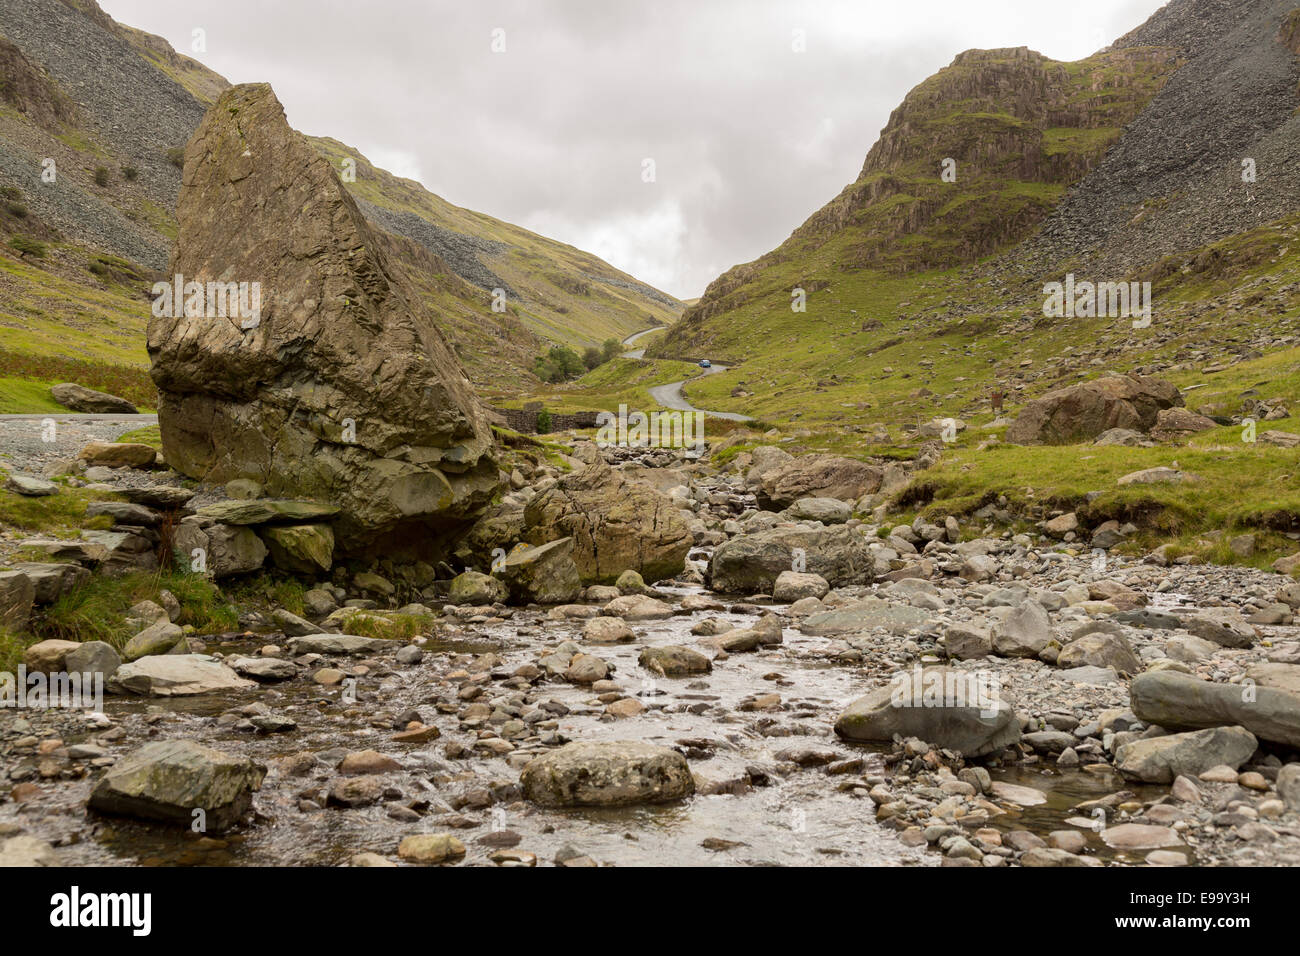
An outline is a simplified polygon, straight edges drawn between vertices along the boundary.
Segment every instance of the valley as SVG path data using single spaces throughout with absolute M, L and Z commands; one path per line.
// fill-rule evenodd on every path
M 1296 866 L 1300 861 L 1300 234 L 1300 11 L 1291 0 L 1170 0 L 1124 36 L 1077 60 L 1055 60 L 1024 46 L 965 50 L 902 98 L 851 181 L 772 250 L 718 274 L 698 298 L 678 298 L 573 245 L 454 204 L 339 141 L 294 127 L 290 94 L 267 82 L 231 82 L 152 35 L 117 23 L 92 0 L 11 0 L 0 13 L 0 845 L 0 864 L 32 867 L 787 866 L 1038 869 Z M 45 707 L 31 692 L 71 673 L 102 693 Z M 633 415 L 682 424 L 638 441 Z

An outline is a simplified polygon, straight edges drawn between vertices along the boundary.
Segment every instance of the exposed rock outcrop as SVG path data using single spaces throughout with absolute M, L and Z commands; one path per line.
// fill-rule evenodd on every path
M 213 482 L 251 477 L 271 495 L 320 499 L 342 508 L 334 528 L 340 553 L 436 551 L 445 533 L 473 519 L 488 503 L 498 481 L 491 431 L 467 378 L 436 324 L 426 315 L 328 162 L 287 125 L 280 103 L 267 85 L 244 85 L 224 91 L 187 146 L 184 180 L 178 204 L 179 233 L 170 273 L 202 285 L 203 314 L 185 315 L 193 286 L 168 310 L 156 307 L 148 335 L 166 459 L 177 471 Z M 249 283 L 238 316 L 219 317 L 211 283 Z
M 1006 441 L 1021 444 L 1067 444 L 1091 440 L 1116 427 L 1145 432 L 1155 426 L 1160 410 L 1183 405 L 1183 400 L 1176 386 L 1157 378 L 1146 376 L 1113 375 L 1051 391 L 1026 405 L 1006 434 Z

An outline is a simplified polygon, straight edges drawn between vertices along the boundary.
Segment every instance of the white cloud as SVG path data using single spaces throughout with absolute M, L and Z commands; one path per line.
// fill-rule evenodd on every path
M 1093 0 L 1078 4 L 1029 0 L 738 0 L 374 0 L 368 5 L 335 0 L 100 0 L 119 21 L 162 35 L 184 53 L 196 25 L 208 30 L 207 52 L 197 57 L 234 82 L 270 81 L 296 128 L 356 145 L 380 166 L 416 179 L 448 200 L 571 242 L 680 297 L 694 297 L 724 268 L 766 253 L 856 176 L 873 141 L 906 92 L 967 48 L 1027 46 L 1061 60 L 1083 57 L 1143 22 L 1164 0 Z M 658 181 L 651 190 L 640 181 L 640 160 L 648 155 L 658 162 Z M 491 29 L 506 29 L 507 53 L 491 53 Z M 792 52 L 792 29 L 806 29 L 807 52 Z

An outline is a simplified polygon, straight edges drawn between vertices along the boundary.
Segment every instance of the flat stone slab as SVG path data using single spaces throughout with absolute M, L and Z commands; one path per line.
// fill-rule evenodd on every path
M 339 513 L 339 507 L 315 502 L 284 499 L 249 499 L 217 502 L 200 508 L 197 513 L 201 517 L 225 524 L 242 525 L 255 525 L 281 522 L 288 523 L 299 523 L 330 518 Z
M 229 667 L 208 655 L 153 655 L 123 665 L 115 672 L 109 687 L 115 691 L 155 697 L 191 696 L 210 693 L 247 690 L 258 686 L 255 682 L 240 677 Z

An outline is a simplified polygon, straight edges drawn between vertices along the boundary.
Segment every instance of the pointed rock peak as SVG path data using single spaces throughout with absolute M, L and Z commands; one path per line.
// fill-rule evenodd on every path
M 368 224 L 329 163 L 287 124 L 282 106 L 267 84 L 232 86 L 210 108 L 186 149 L 171 281 L 157 284 L 149 340 L 164 447 L 169 464 L 186 474 L 213 482 L 252 477 L 272 495 L 318 499 L 341 507 L 336 529 L 344 553 L 418 542 L 436 546 L 439 536 L 428 534 L 471 518 L 485 505 L 498 482 L 490 428 L 462 367 L 416 293 L 385 252 L 385 237 Z

